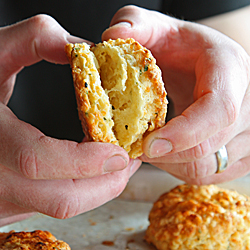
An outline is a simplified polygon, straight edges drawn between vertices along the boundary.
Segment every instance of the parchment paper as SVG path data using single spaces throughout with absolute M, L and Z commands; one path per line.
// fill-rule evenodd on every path
M 1 231 L 6 232 L 11 230 L 20 231 L 32 231 L 37 229 L 44 230 L 48 230 L 58 238 L 63 240 L 68 243 L 73 250 L 90 249 L 125 249 L 129 247 L 129 249 L 150 249 L 143 240 L 145 230 L 148 224 L 147 216 L 151 207 L 151 203 L 130 202 L 128 201 L 114 200 L 96 209 L 76 217 L 64 220 L 59 220 L 42 215 L 38 215 L 24 221 L 10 225 L 1 228 Z
M 7 232 L 11 230 L 20 231 L 32 231 L 37 229 L 49 231 L 59 239 L 63 240 L 69 244 L 73 250 L 80 250 L 84 249 L 91 250 L 132 249 L 145 250 L 154 249 L 154 247 L 148 245 L 144 240 L 145 231 L 148 225 L 148 215 L 154 201 L 163 193 L 168 191 L 183 182 L 174 178 L 165 172 L 146 164 L 144 164 L 141 168 L 131 179 L 123 193 L 116 199 L 96 209 L 91 211 L 66 220 L 60 220 L 48 217 L 40 214 L 29 219 L 0 228 L 0 232 Z M 239 192 L 250 196 L 250 177 L 249 175 L 230 182 L 218 185 L 225 188 L 237 190 Z

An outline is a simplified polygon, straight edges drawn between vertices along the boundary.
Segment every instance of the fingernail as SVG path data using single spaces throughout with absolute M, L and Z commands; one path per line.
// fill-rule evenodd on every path
M 104 164 L 104 171 L 107 172 L 112 172 L 122 170 L 127 167 L 127 160 L 123 157 L 119 155 L 114 155 L 116 156 L 113 156 L 107 159 L 105 163 Z
M 120 22 L 115 24 L 112 26 L 117 26 L 115 27 L 120 26 L 131 28 L 132 27 L 131 23 L 127 22 Z
M 74 36 L 70 35 L 66 38 L 69 44 L 70 43 L 83 43 L 84 42 L 89 44 L 90 45 L 94 44 L 93 43 L 82 38 L 81 38 Z
M 163 139 L 156 139 L 152 141 L 148 152 L 150 157 L 159 157 L 164 155 L 172 151 L 173 148 L 171 142 L 169 140 Z

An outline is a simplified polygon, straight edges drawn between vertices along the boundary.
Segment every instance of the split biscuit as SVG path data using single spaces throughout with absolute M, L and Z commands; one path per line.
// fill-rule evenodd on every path
M 32 232 L 19 232 L 11 231 L 7 233 L 0 233 L 0 249 L 3 250 L 69 250 L 71 249 L 68 244 L 63 241 L 59 240 L 56 239 L 51 233 L 47 231 L 36 230 Z
M 123 147 L 128 153 L 131 158 L 135 158 L 143 154 L 142 148 L 143 138 L 150 132 L 164 126 L 167 109 L 167 103 L 166 93 L 161 75 L 161 71 L 157 65 L 155 60 L 150 51 L 141 45 L 133 39 L 118 39 L 105 41 L 92 47 L 86 43 L 76 44 L 67 44 L 65 50 L 71 65 L 79 115 L 85 135 L 89 140 L 100 142 L 108 142 Z
M 210 185 L 200 186 L 183 184 L 162 195 L 154 204 L 149 216 L 150 224 L 146 232 L 145 238 L 147 242 L 153 244 L 157 249 L 162 250 L 224 250 L 228 249 L 233 250 L 250 250 L 250 198 L 240 194 L 235 191 L 220 188 L 214 185 Z

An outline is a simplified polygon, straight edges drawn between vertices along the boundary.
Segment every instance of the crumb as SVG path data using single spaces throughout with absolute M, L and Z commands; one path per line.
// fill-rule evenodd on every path
M 132 227 L 130 228 L 125 228 L 126 231 L 132 231 L 136 229 Z
M 88 220 L 91 226 L 95 226 L 97 223 L 94 221 L 90 219 Z
M 131 240 L 128 240 L 127 244 L 132 243 L 136 242 L 135 241 L 134 239 L 129 239 Z
M 102 244 L 106 246 L 114 246 L 114 242 L 112 241 L 103 241 Z

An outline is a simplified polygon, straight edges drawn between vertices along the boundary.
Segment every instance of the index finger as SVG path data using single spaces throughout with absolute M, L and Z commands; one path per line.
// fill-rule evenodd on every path
M 0 46 L 1 50 L 0 57 L 0 101 L 7 103 L 10 97 L 13 87 L 15 79 L 15 75 L 25 66 L 31 65 L 43 59 L 53 63 L 66 64 L 68 61 L 64 49 L 65 45 L 70 42 L 81 42 L 85 40 L 72 36 L 57 23 L 52 17 L 45 15 L 38 15 L 28 19 L 9 26 L 7 26 L 0 28 Z
M 0 83 L 2 83 L 9 78 L 12 74 L 16 73 L 22 69 L 22 67 L 31 65 L 39 61 L 44 60 L 54 63 L 64 64 L 68 63 L 64 50 L 65 45 L 70 42 L 79 42 L 88 41 L 72 36 L 56 22 L 56 20 L 49 16 L 42 14 L 33 17 L 9 26 L 7 26 L 0 28 L 0 46 L 1 50 L 0 71 Z

